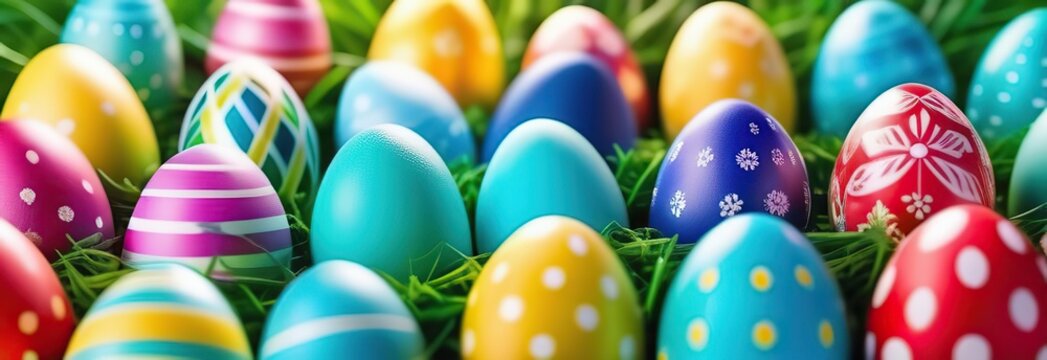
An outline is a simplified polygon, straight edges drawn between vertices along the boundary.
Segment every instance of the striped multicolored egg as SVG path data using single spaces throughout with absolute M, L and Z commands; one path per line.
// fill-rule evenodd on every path
M 285 289 L 269 314 L 263 335 L 259 358 L 265 360 L 281 360 L 334 358 L 348 354 L 366 354 L 373 358 L 394 359 L 425 359 L 425 342 L 418 324 L 397 293 L 377 274 L 361 265 L 343 260 L 332 260 L 320 263 L 304 272 Z
M 4 169 L 0 181 L 0 217 L 7 220 L 30 239 L 49 260 L 56 260 L 60 252 L 66 251 L 72 246 L 67 236 L 78 241 L 99 232 L 106 239 L 114 237 L 112 213 L 105 191 L 89 161 L 73 144 L 49 127 L 38 122 L 25 120 L 0 121 L 0 169 Z
M 118 68 L 128 79 L 147 109 L 154 112 L 168 108 L 175 99 L 183 78 L 183 63 L 181 42 L 168 9 L 162 0 L 79 0 L 69 14 L 61 35 L 60 42 L 83 45 L 97 52 Z
M 83 360 L 125 358 L 174 358 L 228 360 L 251 359 L 251 349 L 242 325 L 233 310 L 216 287 L 197 272 L 180 265 L 164 264 L 142 269 L 124 276 L 103 292 L 82 320 L 73 335 L 65 358 L 71 360 Z
M 265 174 L 283 200 L 292 202 L 300 193 L 306 196 L 301 204 L 308 209 L 319 181 L 319 146 L 316 130 L 306 110 L 298 97 L 283 78 L 277 72 L 260 62 L 247 60 L 230 63 L 214 72 L 193 98 L 183 122 L 179 142 L 179 149 L 184 150 L 201 143 L 216 144 L 236 148 L 245 153 Z
M 327 73 L 332 63 L 330 37 L 327 23 L 317 0 L 230 0 L 226 4 L 215 24 L 205 63 L 205 69 L 210 74 L 217 72 L 224 65 L 242 58 L 254 58 L 262 61 L 286 77 L 297 93 L 303 97 Z
M 215 262 L 212 276 L 219 279 L 235 276 L 278 278 L 290 264 L 291 240 L 288 222 L 280 200 L 263 173 L 239 152 L 223 147 L 205 144 L 193 147 L 174 156 L 163 165 L 145 187 L 131 217 L 125 236 L 123 258 L 130 266 L 139 267 L 147 264 L 165 262 L 181 263 L 202 272 Z

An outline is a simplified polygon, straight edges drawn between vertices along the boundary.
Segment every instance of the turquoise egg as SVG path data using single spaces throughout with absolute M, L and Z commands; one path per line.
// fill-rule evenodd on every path
M 628 227 L 628 221 L 625 202 L 614 176 L 605 161 L 591 144 L 579 133 L 563 123 L 547 119 L 535 119 L 523 123 L 507 135 L 492 157 L 480 187 L 476 210 L 476 237 L 478 252 L 492 252 L 518 228 L 533 219 L 547 215 L 560 215 L 574 218 L 599 231 L 614 221 Z
M 974 73 L 968 97 L 967 115 L 983 140 L 990 142 L 1004 138 L 1028 127 L 1047 106 L 1047 8 L 1038 8 L 1027 12 L 1009 22 L 996 36 L 988 46 Z
M 954 96 L 955 88 L 953 77 L 940 48 L 920 20 L 900 5 L 888 0 L 868 0 L 854 3 L 836 19 L 828 31 L 813 69 L 811 103 L 816 131 L 843 138 L 863 111 L 874 99 L 887 90 L 905 83 L 920 83 L 936 89 L 950 98 Z
M 395 291 L 376 273 L 358 264 L 339 259 L 321 263 L 307 270 L 285 288 L 268 316 L 258 357 L 265 360 L 334 358 L 351 354 L 355 359 L 424 359 L 424 338 L 415 319 Z
M 434 270 L 447 269 L 459 256 L 456 252 L 473 255 L 468 219 L 463 200 L 449 170 L 434 149 L 421 136 L 400 125 L 382 124 L 359 133 L 342 146 L 332 161 L 320 185 L 312 219 L 311 242 L 312 256 L 317 263 L 335 259 L 349 260 L 387 274 L 404 282 L 413 274 L 424 278 Z
M 1039 208 L 1047 203 L 1047 191 L 1045 191 L 1045 179 L 1047 179 L 1047 130 L 1047 111 L 1044 111 L 1034 123 L 1022 143 L 1016 156 L 1009 189 L 1007 214 L 1013 217 L 1027 212 L 1036 209 L 1036 214 L 1030 218 L 1038 219 L 1047 217 L 1047 208 Z
M 684 260 L 667 293 L 661 317 L 657 350 L 660 358 L 679 359 L 683 358 L 738 359 L 771 358 L 819 359 L 847 359 L 849 343 L 844 304 L 839 289 L 820 256 L 805 236 L 783 219 L 763 213 L 746 213 L 726 219 L 706 234 Z

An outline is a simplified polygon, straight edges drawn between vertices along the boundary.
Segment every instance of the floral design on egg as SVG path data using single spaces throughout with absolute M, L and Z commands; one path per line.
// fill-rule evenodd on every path
M 743 148 L 736 156 L 736 161 L 739 167 L 744 170 L 749 171 L 755 170 L 759 165 L 759 158 L 757 154 L 748 148 Z

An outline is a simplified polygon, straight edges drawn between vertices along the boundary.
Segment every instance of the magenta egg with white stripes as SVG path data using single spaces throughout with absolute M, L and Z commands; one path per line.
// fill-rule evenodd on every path
M 211 276 L 217 280 L 241 276 L 280 278 L 289 265 L 291 256 L 291 237 L 286 215 L 278 195 L 262 171 L 242 153 L 216 145 L 204 144 L 195 146 L 176 155 L 161 166 L 143 190 L 129 223 L 125 238 L 123 258 L 133 267 L 154 263 L 181 263 L 203 272 L 213 266 Z

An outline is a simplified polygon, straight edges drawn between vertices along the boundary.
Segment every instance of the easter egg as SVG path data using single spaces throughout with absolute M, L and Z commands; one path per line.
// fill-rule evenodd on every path
M 1047 193 L 1044 182 L 1047 177 L 1047 152 L 1047 111 L 1044 111 L 1034 123 L 1021 144 L 1015 159 L 1010 182 L 1007 209 L 1007 215 L 1014 217 L 1035 210 L 1033 219 L 1047 218 L 1047 208 L 1043 207 L 1047 202 Z
M 728 2 L 713 2 L 698 9 L 686 20 L 673 39 L 665 59 L 660 86 L 660 103 L 666 137 L 671 140 L 705 107 L 721 99 L 736 98 L 750 101 L 771 114 L 782 123 L 788 132 L 795 128 L 796 97 L 793 77 L 781 46 L 764 21 L 751 10 L 739 4 Z
M 770 358 L 845 359 L 848 355 L 848 332 L 842 296 L 820 255 L 803 234 L 780 218 L 760 213 L 748 213 L 725 220 L 706 234 L 684 260 L 667 292 L 659 327 L 657 355 L 662 359 L 717 358 Z
M 866 359 L 976 358 L 1025 359 L 1042 358 L 1047 352 L 1047 277 L 1047 261 L 1015 226 L 989 209 L 978 205 L 961 205 L 946 209 L 930 218 L 904 239 L 884 269 L 874 290 L 865 338 Z
M 1031 10 L 1012 20 L 999 32 L 989 45 L 974 73 L 968 98 L 967 111 L 972 123 L 984 140 L 989 141 L 1001 139 L 1022 130 L 1031 124 L 1047 105 L 1047 8 L 1042 7 Z
M 4 296 L 0 298 L 0 336 L 3 340 L 0 349 L 0 358 L 9 359 L 45 359 L 60 358 L 64 352 L 74 327 L 73 312 L 61 285 L 50 264 L 21 232 L 0 218 L 0 284 L 0 288 L 4 289 Z
M 18 75 L 5 102 L 0 118 L 7 119 L 19 118 L 36 120 L 49 125 L 72 140 L 96 168 L 119 183 L 126 178 L 136 185 L 144 183 L 160 163 L 157 139 L 147 113 L 132 87 L 120 72 L 101 56 L 85 47 L 69 44 L 58 44 L 45 49 L 30 60 Z
M 904 84 L 888 90 L 871 103 L 854 125 L 843 144 L 830 180 L 831 217 L 838 231 L 855 231 L 875 217 L 895 225 L 899 236 L 910 231 L 926 218 L 949 206 L 970 203 L 992 206 L 995 196 L 993 170 L 984 146 L 967 119 L 948 97 L 932 88 L 918 84 Z
M 305 195 L 304 205 L 311 204 L 319 179 L 319 146 L 317 132 L 304 106 L 283 77 L 263 63 L 249 60 L 244 60 L 228 64 L 213 73 L 193 98 L 183 121 L 179 142 L 179 151 L 201 143 L 217 144 L 242 150 L 262 170 L 282 199 L 292 202 L 300 193 Z
M 468 296 L 462 320 L 461 352 L 464 359 L 497 359 L 513 353 L 518 358 L 563 359 L 641 359 L 644 353 L 643 319 L 636 292 L 620 261 L 601 236 L 582 222 L 564 216 L 545 216 L 534 219 L 518 229 L 491 257 L 476 280 Z
M 808 222 L 810 210 L 810 196 L 808 178 L 803 158 L 782 125 L 764 111 L 747 102 L 733 99 L 719 101 L 705 108 L 683 130 L 672 144 L 658 174 L 650 212 L 650 225 L 669 235 L 678 234 L 680 243 L 693 243 L 708 231 L 726 218 L 747 212 L 762 211 L 784 218 L 794 226 L 804 228 Z
M 335 142 L 339 147 L 355 135 L 372 126 L 386 123 L 403 125 L 425 138 L 448 164 L 461 160 L 474 160 L 476 150 L 473 136 L 462 112 L 452 97 L 428 74 L 412 66 L 392 61 L 370 62 L 354 71 L 344 87 L 338 105 L 338 113 L 335 122 Z
M 379 21 L 368 51 L 368 60 L 394 60 L 412 64 L 433 76 L 462 106 L 475 105 L 492 106 L 498 99 L 504 85 L 504 57 L 500 40 L 492 15 L 483 0 L 399 0 L 392 3 Z
M 133 267 L 162 262 L 181 263 L 204 273 L 213 265 L 211 276 L 221 279 L 236 276 L 279 278 L 290 264 L 291 252 L 291 238 L 287 218 L 277 194 L 264 175 L 248 158 L 238 151 L 216 145 L 205 144 L 193 147 L 176 155 L 162 165 L 143 190 L 130 220 L 124 240 L 123 260 Z
M 421 136 L 399 125 L 385 124 L 375 126 L 352 137 L 335 155 L 320 186 L 310 233 L 313 259 L 317 262 L 336 259 L 350 260 L 404 281 L 414 274 L 424 277 L 435 270 L 439 272 L 449 268 L 460 252 L 470 256 L 473 252 L 468 218 L 462 198 L 450 171 L 433 148 Z
M 126 358 L 189 358 L 222 360 L 227 359 L 251 359 L 251 349 L 239 319 L 218 289 L 204 277 L 188 268 L 172 263 L 148 267 L 125 275 L 104 291 L 92 306 L 75 331 L 65 358 L 71 360 Z
M 581 134 L 603 155 L 614 155 L 616 144 L 626 150 L 632 147 L 637 137 L 637 130 L 632 113 L 614 76 L 605 65 L 592 56 L 580 53 L 548 54 L 519 75 L 509 87 L 490 121 L 483 145 L 483 158 L 489 160 L 509 133 L 522 123 L 537 118 L 550 118 L 566 124 Z
M 59 41 L 63 43 L 78 44 L 92 49 L 118 68 L 130 82 L 141 100 L 150 111 L 169 108 L 176 99 L 183 77 L 183 57 L 180 39 L 175 29 L 171 15 L 162 0 L 79 0 L 69 13 Z
M 242 58 L 252 58 L 263 62 L 283 75 L 299 95 L 304 96 L 328 71 L 332 64 L 330 37 L 327 23 L 319 3 L 315 0 L 229 0 L 216 20 L 204 64 L 207 72 L 212 75 L 226 64 Z
M 813 68 L 812 80 L 811 109 L 817 131 L 826 134 L 845 137 L 864 108 L 882 93 L 898 85 L 911 82 L 921 83 L 937 89 L 950 98 L 955 94 L 953 78 L 941 50 L 932 36 L 917 18 L 900 5 L 888 0 L 859 1 L 846 9 L 834 22 L 827 33 Z
M 602 229 L 614 221 L 628 227 L 628 220 L 625 202 L 614 176 L 601 156 L 580 134 L 561 122 L 545 119 L 537 119 L 523 123 L 510 133 L 491 159 L 481 184 L 477 200 L 475 222 L 478 251 L 482 253 L 494 251 L 518 228 L 533 219 L 546 215 L 562 215 L 576 219 L 595 229 Z
M 615 25 L 600 12 L 589 7 L 578 5 L 571 5 L 559 9 L 543 21 L 532 36 L 523 59 L 523 69 L 527 68 L 537 60 L 547 55 L 564 52 L 585 52 L 595 57 L 607 66 L 615 76 L 625 97 L 633 111 L 638 128 L 642 130 L 650 121 L 650 97 L 644 75 L 629 44 Z
M 285 289 L 270 312 L 264 331 L 259 358 L 268 360 L 333 358 L 337 355 L 354 354 L 358 356 L 392 359 L 425 359 L 425 343 L 419 326 L 399 296 L 384 279 L 361 265 L 341 260 L 333 260 L 320 263 L 304 272 Z

